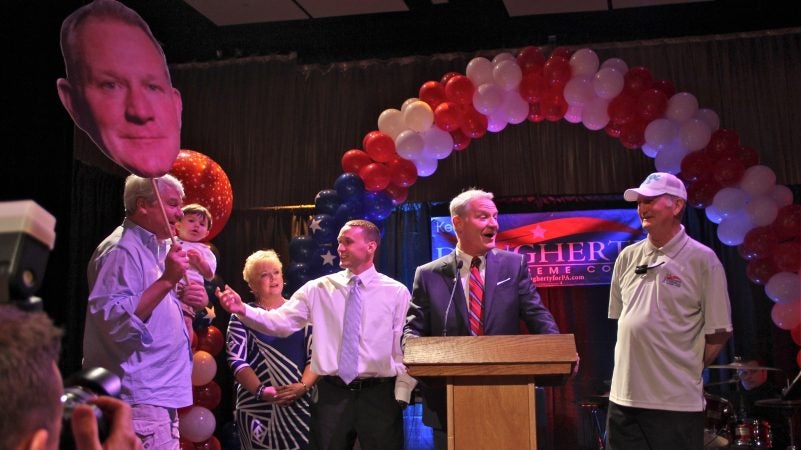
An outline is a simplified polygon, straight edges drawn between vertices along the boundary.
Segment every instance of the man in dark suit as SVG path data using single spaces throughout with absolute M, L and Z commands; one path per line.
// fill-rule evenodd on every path
M 520 334 L 520 320 L 524 322 L 529 332 L 535 334 L 557 334 L 559 330 L 550 311 L 543 305 L 532 281 L 522 255 L 494 248 L 498 231 L 498 212 L 491 193 L 472 189 L 459 194 L 450 202 L 450 212 L 457 237 L 457 247 L 452 253 L 417 268 L 414 281 L 412 296 L 404 338 L 427 336 L 513 335 Z M 434 438 L 437 449 L 447 448 L 445 387 L 428 382 L 420 384 L 424 402 L 423 422 L 434 429 Z

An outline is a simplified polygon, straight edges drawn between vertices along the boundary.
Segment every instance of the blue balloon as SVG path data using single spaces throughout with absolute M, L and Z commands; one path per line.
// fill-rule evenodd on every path
M 373 222 L 379 222 L 384 220 L 394 211 L 394 204 L 390 195 L 383 191 L 377 192 L 365 192 L 363 195 L 363 202 L 365 209 L 365 215 L 367 219 Z
M 337 178 L 334 184 L 334 187 L 341 199 L 347 199 L 347 198 L 362 194 L 364 191 L 364 182 L 357 174 L 348 172 L 341 175 Z
M 329 244 L 335 242 L 338 232 L 337 222 L 333 216 L 326 214 L 318 214 L 313 217 L 309 225 L 309 230 L 314 241 L 319 245 Z
M 291 259 L 296 262 L 308 262 L 314 259 L 317 254 L 317 243 L 311 236 L 305 235 L 297 236 L 292 239 L 289 246 L 289 251 Z
M 315 199 L 315 206 L 317 214 L 325 214 L 334 215 L 337 209 L 340 204 L 341 200 L 336 190 L 332 189 L 327 189 L 319 191 Z
M 342 202 L 337 209 L 334 216 L 339 227 L 340 227 L 350 220 L 359 219 L 365 219 L 364 205 L 360 196 L 356 197 L 350 197 Z
M 326 244 L 328 245 L 319 246 L 315 256 L 315 261 L 312 265 L 321 275 L 333 272 L 325 272 L 325 268 L 335 268 L 335 271 L 339 270 L 339 257 L 336 244 Z M 323 272 L 319 272 L 322 268 Z

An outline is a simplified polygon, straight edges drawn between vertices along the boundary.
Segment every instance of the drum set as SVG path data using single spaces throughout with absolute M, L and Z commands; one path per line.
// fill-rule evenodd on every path
M 759 417 L 747 417 L 741 405 L 739 412 L 735 410 L 735 406 L 725 398 L 704 391 L 704 397 L 706 402 L 705 415 L 704 448 L 709 449 L 723 448 L 730 449 L 774 449 L 771 423 Z M 729 364 L 707 366 L 711 369 L 729 369 L 735 371 L 732 379 L 723 381 L 706 384 L 704 388 L 729 384 L 735 384 L 735 394 L 738 399 L 742 399 L 741 385 L 737 374 L 739 370 L 745 369 L 752 370 L 764 370 L 781 371 L 776 368 L 756 366 L 748 366 L 736 360 Z

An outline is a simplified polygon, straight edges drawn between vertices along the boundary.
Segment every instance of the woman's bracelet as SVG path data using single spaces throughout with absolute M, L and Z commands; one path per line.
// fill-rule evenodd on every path
M 266 387 L 266 384 L 263 383 L 258 387 L 256 391 L 256 395 L 255 395 L 257 399 L 261 400 L 263 392 Z
M 304 388 L 305 393 L 307 393 L 309 392 L 309 388 L 301 379 L 299 382 Z

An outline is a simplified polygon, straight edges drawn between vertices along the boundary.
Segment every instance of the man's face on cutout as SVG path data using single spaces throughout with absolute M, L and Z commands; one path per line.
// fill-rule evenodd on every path
M 156 45 L 141 28 L 112 19 L 89 18 L 78 27 L 76 43 L 81 71 L 78 79 L 58 80 L 59 96 L 76 124 L 88 134 L 106 156 L 134 174 L 144 177 L 157 177 L 169 172 L 180 149 L 180 136 L 182 103 L 179 92 L 171 86 L 164 60 Z

